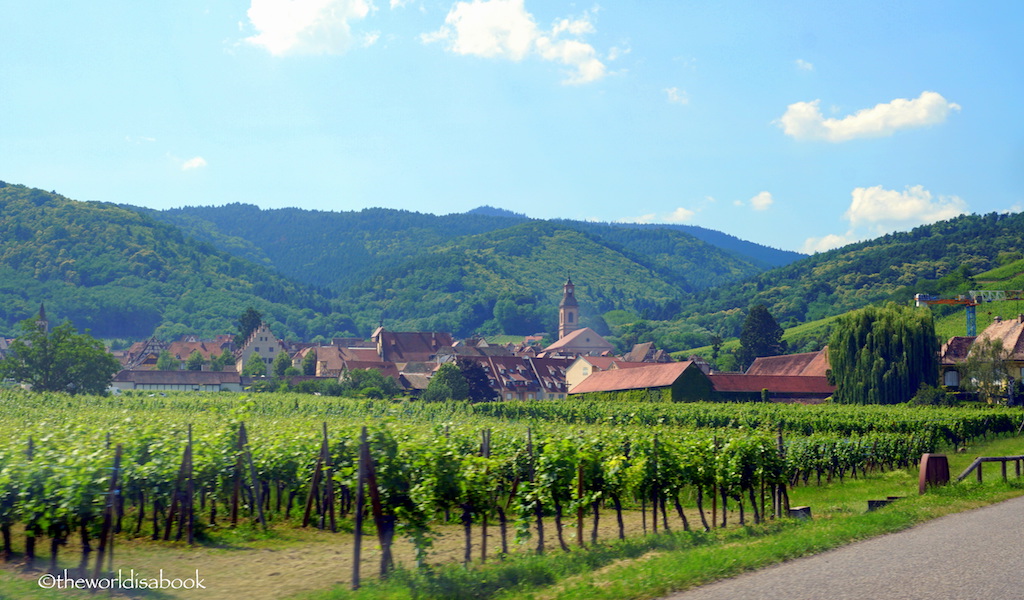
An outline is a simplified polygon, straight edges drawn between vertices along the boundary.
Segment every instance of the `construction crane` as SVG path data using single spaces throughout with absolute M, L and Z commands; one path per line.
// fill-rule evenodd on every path
M 1024 300 L 1024 290 L 973 290 L 964 295 L 960 295 L 954 298 L 945 298 L 923 294 L 915 294 L 915 302 L 918 307 L 934 304 L 957 305 L 965 305 L 967 336 L 973 337 L 977 335 L 976 307 L 983 302 L 988 302 L 1014 300 Z

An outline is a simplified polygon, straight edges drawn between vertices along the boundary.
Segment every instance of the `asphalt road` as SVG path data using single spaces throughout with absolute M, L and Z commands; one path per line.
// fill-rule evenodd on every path
M 666 600 L 1009 600 L 1024 600 L 1024 496 L 994 505 L 937 519 L 905 531 L 860 542 L 818 555 L 799 559 L 670 596 Z

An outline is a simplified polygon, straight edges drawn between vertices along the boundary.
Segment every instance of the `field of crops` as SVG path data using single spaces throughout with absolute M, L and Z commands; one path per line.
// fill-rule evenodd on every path
M 5 556 L 12 551 L 12 531 L 24 532 L 26 560 L 35 560 L 37 541 L 47 539 L 53 566 L 63 542 L 73 536 L 82 541 L 81 568 L 101 564 L 104 549 L 118 536 L 189 540 L 211 527 L 251 521 L 271 527 L 283 522 L 335 530 L 372 532 L 382 549 L 381 572 L 393 567 L 389 551 L 396 534 L 411 539 L 422 561 L 429 557 L 431 539 L 438 525 L 458 522 L 465 530 L 465 558 L 498 556 L 524 538 L 540 553 L 550 535 L 562 546 L 595 543 L 600 519 L 622 520 L 623 510 L 640 510 L 653 532 L 677 523 L 684 528 L 708 528 L 730 522 L 758 521 L 785 512 L 787 487 L 915 464 L 923 452 L 1017 430 L 1021 414 L 1015 410 L 753 404 L 601 404 L 566 401 L 472 405 L 354 400 L 278 394 L 75 397 L 0 390 L 0 528 Z

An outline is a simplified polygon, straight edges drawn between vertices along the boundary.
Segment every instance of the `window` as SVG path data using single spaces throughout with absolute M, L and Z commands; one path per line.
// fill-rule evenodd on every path
M 955 370 L 951 370 L 944 373 L 944 385 L 950 387 L 959 387 L 959 373 Z
M 566 319 L 567 323 L 573 323 L 574 315 L 575 314 L 571 312 L 567 312 L 567 316 Z

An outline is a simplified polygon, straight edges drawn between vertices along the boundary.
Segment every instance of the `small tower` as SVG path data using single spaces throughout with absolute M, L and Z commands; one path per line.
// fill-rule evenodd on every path
M 563 287 L 563 297 L 559 305 L 559 324 L 558 339 L 561 339 L 579 328 L 579 306 L 574 294 L 574 285 L 569 277 Z
M 37 316 L 36 326 L 42 333 L 47 334 L 48 332 L 48 321 L 46 316 L 44 303 L 41 303 L 38 318 Z

